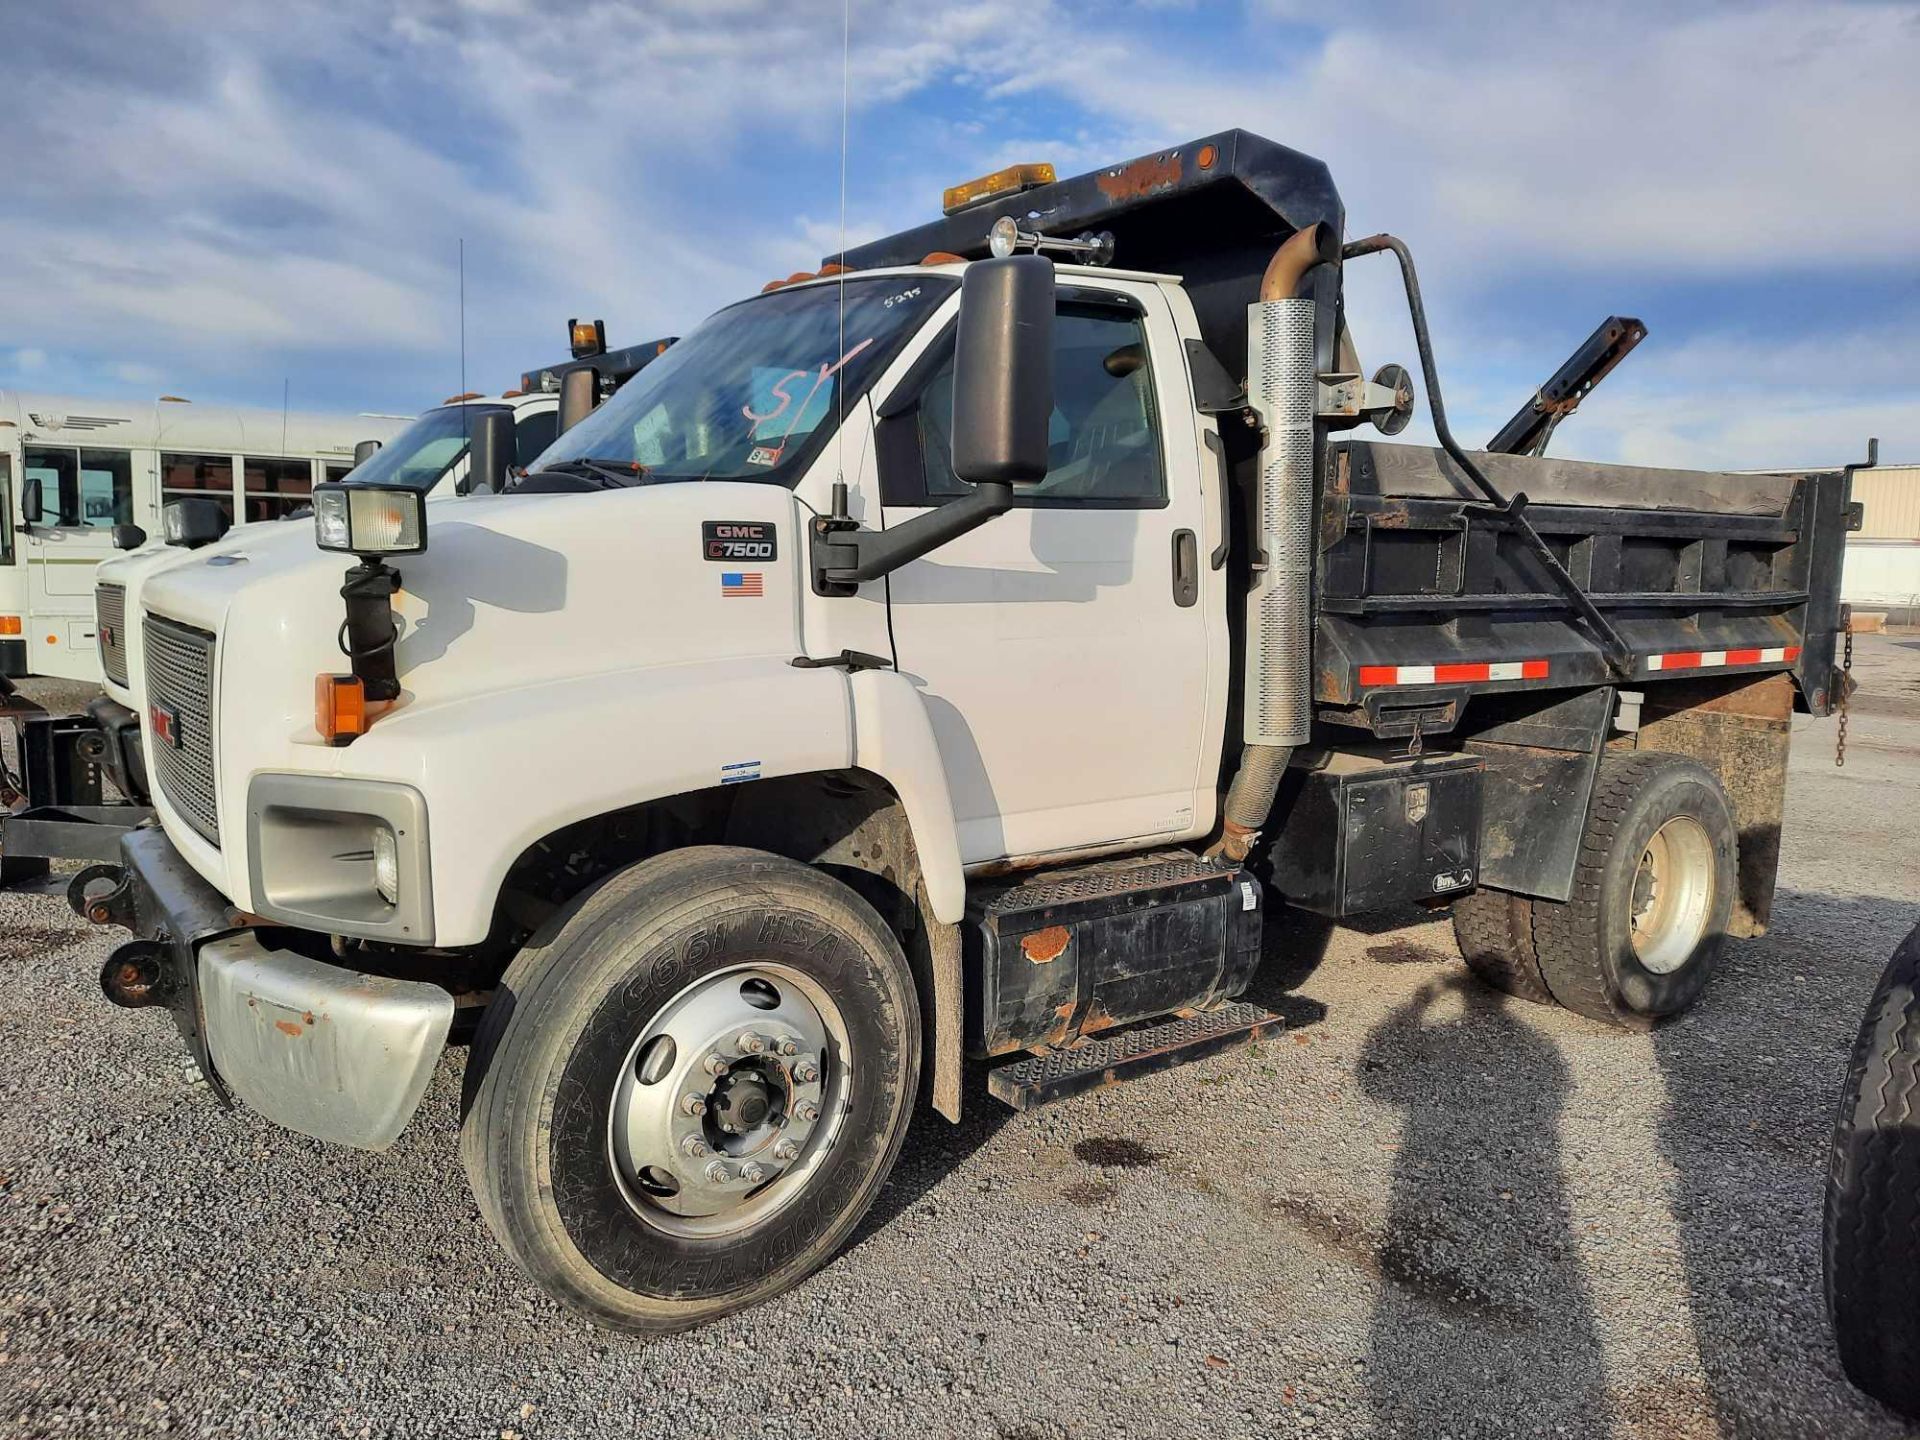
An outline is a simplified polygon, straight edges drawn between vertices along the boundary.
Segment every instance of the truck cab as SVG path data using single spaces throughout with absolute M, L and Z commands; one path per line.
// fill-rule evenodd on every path
M 946 215 L 723 308 L 554 441 L 519 484 L 426 505 L 403 465 L 316 491 L 313 528 L 272 526 L 153 570 L 128 597 L 157 820 L 72 884 L 79 913 L 132 931 L 101 977 L 116 1003 L 167 1008 L 214 1090 L 306 1135 L 379 1149 L 403 1131 L 446 1044 L 468 1041 L 461 1154 L 488 1227 L 541 1286 L 596 1322 L 645 1331 L 696 1325 L 792 1287 L 832 1256 L 883 1185 L 918 1097 L 958 1118 L 965 1056 L 1000 1057 L 987 1093 L 1022 1110 L 1272 1031 L 1282 1020 L 1241 1001 L 1282 902 L 1338 916 L 1405 902 L 1452 903 L 1469 964 L 1495 986 L 1631 1028 L 1654 1024 L 1697 999 L 1725 938 L 1765 927 L 1791 709 L 1830 709 L 1847 473 L 1737 478 L 1466 452 L 1448 431 L 1410 254 L 1390 236 L 1343 246 L 1340 198 L 1320 162 L 1238 130 L 1066 181 L 1024 166 L 950 193 Z M 1415 401 L 1406 370 L 1363 371 L 1339 301 L 1342 266 L 1392 251 L 1403 266 L 1439 448 L 1343 438 L 1365 422 L 1396 430 Z

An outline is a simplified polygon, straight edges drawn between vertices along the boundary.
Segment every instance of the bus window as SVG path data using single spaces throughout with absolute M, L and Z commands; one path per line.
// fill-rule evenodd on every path
M 69 497 L 75 495 L 77 488 L 77 454 L 74 450 L 30 446 L 23 449 L 23 483 L 38 480 L 40 489 L 42 524 L 56 526 L 75 523 L 70 517 Z
M 230 524 L 233 517 L 233 468 L 231 456 L 163 453 L 161 457 L 161 503 L 180 498 L 209 498 L 217 501 Z
M 245 520 L 249 521 L 278 520 L 290 510 L 311 503 L 312 463 L 306 459 L 263 458 L 243 456 Z
M 133 521 L 131 453 L 127 452 L 83 449 L 79 453 L 78 485 L 73 523 L 85 526 L 106 527 Z M 63 499 L 63 515 L 68 512 Z
M 11 472 L 11 456 L 0 453 L 0 565 L 11 565 L 15 564 L 14 543 L 14 506 Z
M 345 479 L 354 467 L 351 463 L 341 462 L 323 462 L 324 483 L 336 483 Z

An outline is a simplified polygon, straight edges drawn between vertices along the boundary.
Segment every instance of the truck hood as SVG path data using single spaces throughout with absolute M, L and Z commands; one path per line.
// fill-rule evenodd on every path
M 678 483 L 595 493 L 461 497 L 428 506 L 426 553 L 393 558 L 402 585 L 393 605 L 402 625 L 396 660 L 404 694 L 398 708 L 434 706 L 481 693 L 602 672 L 734 656 L 797 653 L 800 531 L 795 500 L 785 488 L 747 483 Z M 353 557 L 317 550 L 311 525 L 289 524 L 258 528 L 144 577 L 141 609 L 218 635 L 219 706 L 226 724 L 267 725 L 291 739 L 312 735 L 313 678 L 351 668 L 336 643 L 344 612 L 339 590 Z M 778 539 L 775 560 L 748 563 L 707 559 L 704 523 L 750 522 L 770 526 Z

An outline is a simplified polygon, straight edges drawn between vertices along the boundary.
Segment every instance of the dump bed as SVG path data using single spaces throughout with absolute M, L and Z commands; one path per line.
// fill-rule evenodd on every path
M 1452 727 L 1466 697 L 1476 693 L 1657 681 L 1677 677 L 1786 670 L 1794 676 L 1800 708 L 1822 715 L 1830 709 L 1842 549 L 1849 522 L 1849 472 L 1762 475 L 1683 471 L 1482 453 L 1472 457 L 1499 491 L 1527 496 L 1526 514 L 1554 554 L 1624 638 L 1632 654 L 1628 674 L 1611 668 L 1600 645 L 1507 516 L 1482 500 L 1455 462 L 1440 449 L 1355 440 L 1331 445 L 1322 492 L 1316 591 L 1315 699 L 1322 716 L 1392 734 L 1410 731 L 1415 710 L 1428 734 Z

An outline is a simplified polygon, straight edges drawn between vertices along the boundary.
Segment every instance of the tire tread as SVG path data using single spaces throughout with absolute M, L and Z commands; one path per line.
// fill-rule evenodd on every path
M 1453 902 L 1452 921 L 1457 944 L 1468 967 L 1482 982 L 1499 991 L 1530 1002 L 1545 1005 L 1557 1004 L 1542 972 L 1533 927 L 1533 903 L 1526 897 L 1500 890 L 1479 889 Z
M 1823 1269 L 1827 1306 L 1838 1350 L 1849 1378 L 1862 1390 L 1909 1416 L 1920 1416 L 1920 1314 L 1912 1300 L 1920 1285 L 1920 1136 L 1914 1129 L 1920 1105 L 1920 929 L 1915 929 L 1896 952 L 1876 986 L 1851 1057 L 1835 1126 L 1823 1218 Z

